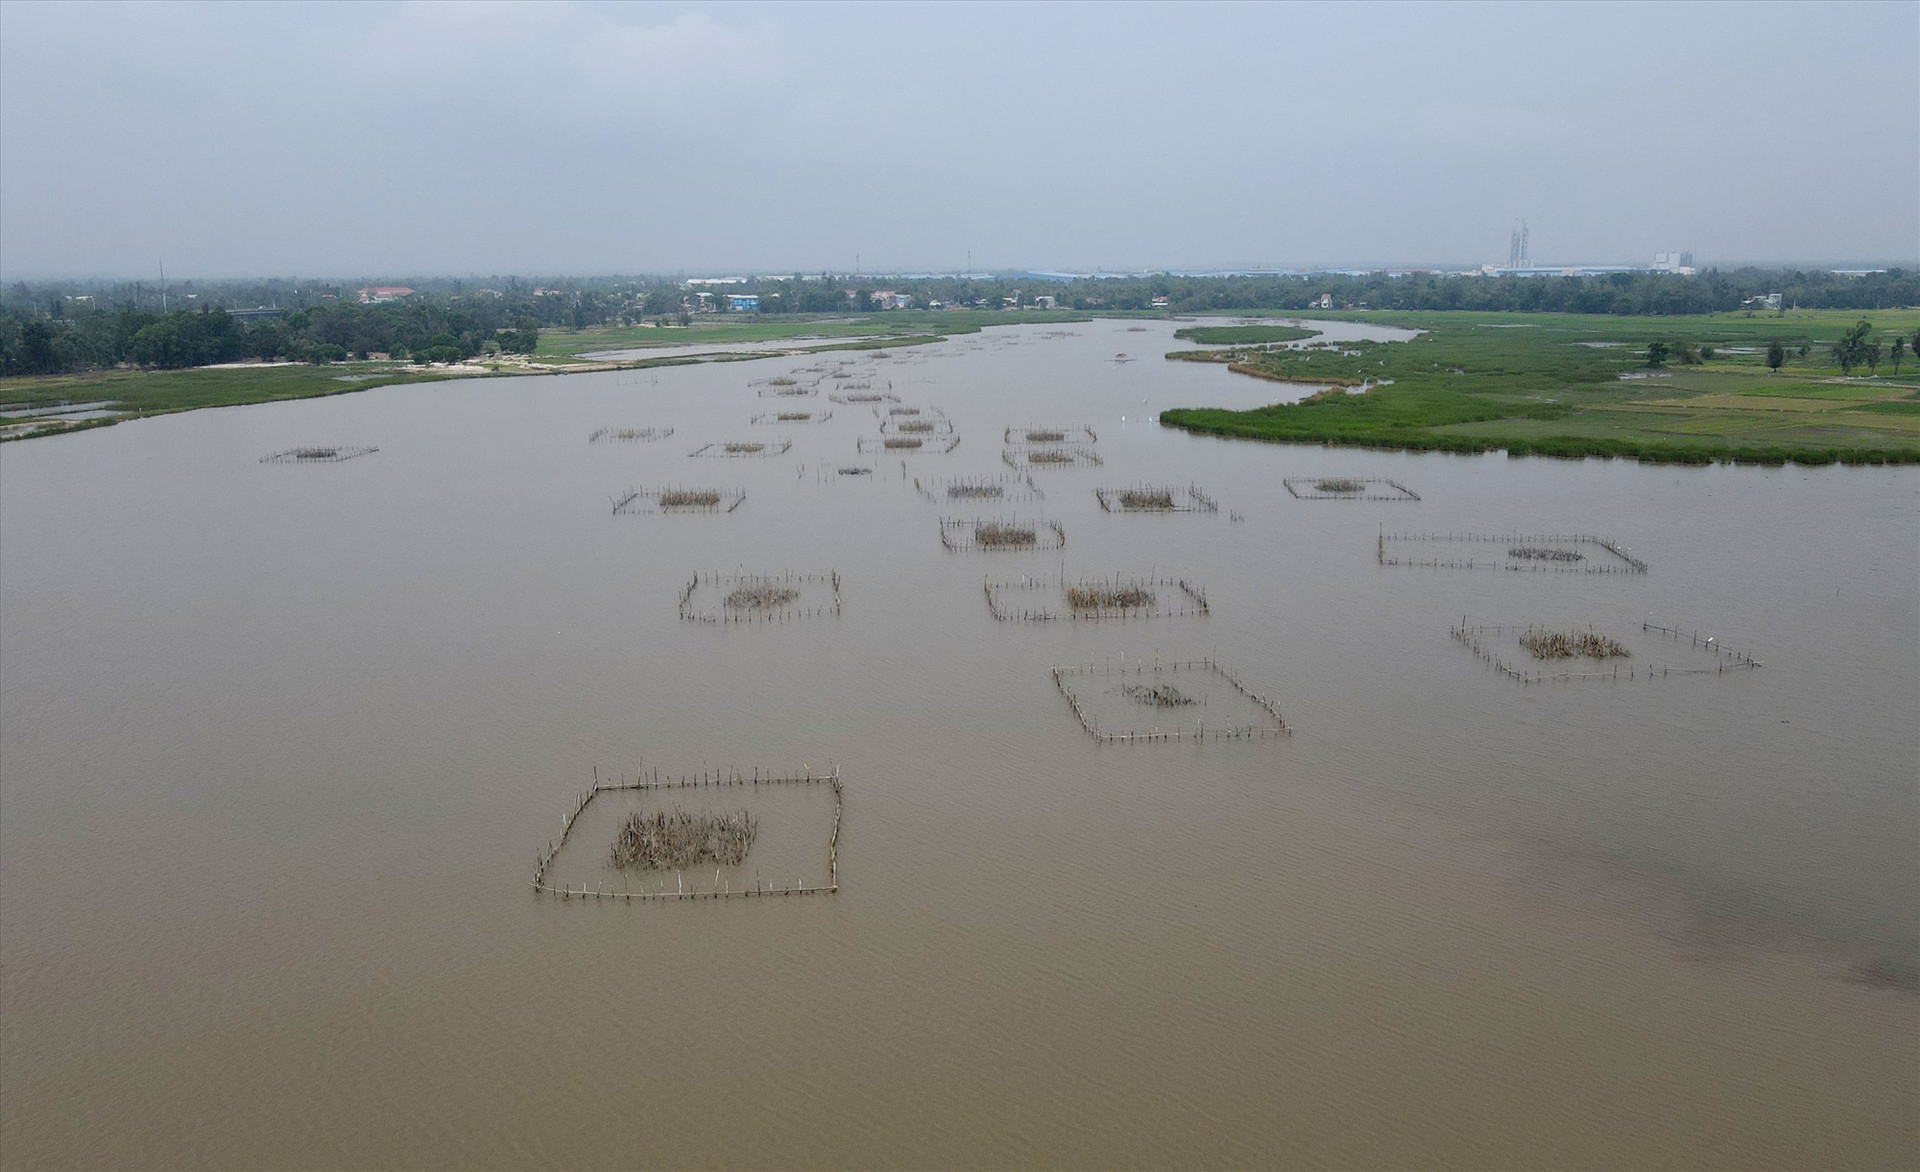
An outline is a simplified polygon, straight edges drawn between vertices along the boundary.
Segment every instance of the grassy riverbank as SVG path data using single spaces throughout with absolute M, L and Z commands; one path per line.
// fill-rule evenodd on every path
M 891 311 L 884 313 L 822 317 L 742 315 L 703 319 L 689 327 L 602 328 L 542 334 L 535 355 L 481 358 L 452 366 L 424 367 L 402 363 L 258 364 L 164 370 L 119 369 L 0 379 L 0 409 L 38 409 L 73 404 L 99 404 L 111 414 L 89 420 L 17 419 L 0 424 L 0 440 L 59 434 L 156 414 L 340 394 L 405 383 L 453 379 L 642 368 L 712 361 L 742 361 L 781 354 L 888 348 L 935 343 L 950 335 L 976 333 L 985 325 L 1089 320 L 1069 312 Z M 599 351 L 675 347 L 675 352 L 604 361 L 584 357 Z M 767 349 L 701 353 L 697 347 L 765 343 Z
M 1487 451 L 1560 456 L 1619 456 L 1657 462 L 1920 462 L 1920 365 L 1908 354 L 1897 377 L 1888 354 L 1873 377 L 1862 368 L 1843 378 L 1827 347 L 1862 316 L 1889 342 L 1895 332 L 1912 339 L 1920 314 L 1910 310 L 1650 318 L 1552 314 L 1434 313 L 1326 314 L 1426 331 L 1412 341 L 1175 352 L 1169 359 L 1223 363 L 1254 377 L 1333 387 L 1297 403 L 1239 411 L 1188 407 L 1162 412 L 1162 423 L 1208 434 L 1269 440 L 1422 450 Z M 1649 369 L 1645 347 L 1655 339 L 1698 350 L 1704 360 Z M 1766 368 L 1766 347 L 1777 340 L 1788 350 L 1782 370 Z
M 1067 311 L 897 310 L 883 312 L 827 316 L 742 314 L 702 316 L 687 326 L 591 327 L 575 331 L 544 331 L 534 357 L 564 361 L 597 352 L 626 349 L 720 344 L 783 343 L 778 349 L 827 350 L 920 344 L 948 336 L 976 333 L 985 326 L 1088 321 L 1090 316 Z

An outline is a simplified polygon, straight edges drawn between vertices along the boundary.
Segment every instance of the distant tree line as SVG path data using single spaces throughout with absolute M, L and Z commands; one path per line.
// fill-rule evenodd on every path
M 728 293 L 754 294 L 759 314 L 822 314 L 873 310 L 883 289 L 908 298 L 911 306 L 989 309 L 1032 306 L 1043 296 L 1074 310 L 1192 313 L 1208 311 L 1307 313 L 1323 301 L 1340 308 L 1594 313 L 1672 316 L 1753 309 L 1757 299 L 1778 292 L 1782 308 L 1873 310 L 1920 304 L 1920 272 L 1898 268 L 1856 276 L 1823 271 L 1745 268 L 1692 275 L 1625 273 L 1585 277 L 1528 277 L 1407 273 L 1210 276 L 1153 275 L 1073 279 L 944 276 L 882 279 L 792 275 L 696 289 L 668 277 L 415 279 L 403 300 L 362 304 L 357 286 L 344 283 L 281 281 L 175 282 L 164 289 L 156 282 L 16 282 L 0 291 L 0 374 L 40 374 L 128 364 L 165 369 L 255 358 L 321 362 L 378 354 L 440 363 L 471 357 L 488 348 L 532 352 L 540 330 L 690 321 L 694 314 L 730 310 Z M 271 306 L 280 316 L 235 315 Z
M 459 305 L 427 298 L 384 304 L 333 302 L 248 321 L 215 306 L 158 313 L 140 309 L 97 310 L 62 307 L 58 315 L 10 305 L 0 309 L 0 374 L 48 374 L 126 364 L 161 369 L 201 366 L 248 359 L 329 362 L 378 354 L 444 364 L 473 357 L 489 346 L 509 352 L 533 352 L 540 327 L 533 315 L 514 312 L 494 301 Z

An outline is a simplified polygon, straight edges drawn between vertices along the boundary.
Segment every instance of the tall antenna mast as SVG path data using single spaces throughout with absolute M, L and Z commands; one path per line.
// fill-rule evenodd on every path
M 1530 249 L 1529 229 L 1527 221 L 1523 218 L 1521 226 L 1520 245 L 1521 261 L 1522 267 L 1531 268 L 1533 264 Z

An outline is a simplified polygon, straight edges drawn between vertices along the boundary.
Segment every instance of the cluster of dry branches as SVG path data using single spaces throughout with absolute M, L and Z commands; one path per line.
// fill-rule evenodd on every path
M 721 495 L 718 490 L 706 489 L 666 489 L 659 492 L 657 499 L 660 507 L 667 508 L 681 508 L 714 507 L 718 505 Z
M 1156 707 L 1167 708 L 1189 706 L 1196 703 L 1194 699 L 1171 685 L 1126 684 L 1121 687 L 1122 694 L 1137 702 Z
M 726 596 L 725 606 L 740 610 L 773 609 L 789 604 L 799 597 L 799 590 L 774 582 L 754 582 L 739 586 Z
M 1133 510 L 1173 510 L 1175 503 L 1171 489 L 1165 488 L 1122 489 L 1117 496 L 1123 508 Z
M 973 535 L 976 545 L 993 548 L 1028 546 L 1037 544 L 1038 537 L 1036 527 L 1000 522 L 985 522 L 975 526 Z
M 1082 584 L 1068 587 L 1067 594 L 1070 606 L 1077 610 L 1138 608 L 1153 606 L 1156 600 L 1154 593 L 1135 585 Z
M 1578 551 L 1536 546 L 1518 546 L 1508 549 L 1508 555 L 1516 559 L 1575 563 L 1584 560 L 1585 555 Z
M 653 870 L 679 870 L 702 864 L 737 865 L 744 861 L 758 832 L 759 818 L 744 809 L 729 814 L 691 814 L 676 806 L 671 810 L 632 813 L 621 826 L 611 851 L 613 865 L 622 869 Z

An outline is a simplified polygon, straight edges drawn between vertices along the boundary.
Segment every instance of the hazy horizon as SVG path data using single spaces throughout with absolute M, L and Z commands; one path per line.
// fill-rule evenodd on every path
M 1506 260 L 1509 230 L 1527 219 L 1537 264 L 1646 264 L 1656 251 L 1690 250 L 1699 266 L 1915 264 L 1920 252 L 1920 4 L 1679 6 L 1068 7 L 359 4 L 348 6 L 8 5 L 0 8 L 0 278 L 175 278 L 842 273 L 1461 267 Z

